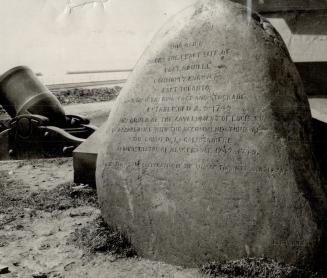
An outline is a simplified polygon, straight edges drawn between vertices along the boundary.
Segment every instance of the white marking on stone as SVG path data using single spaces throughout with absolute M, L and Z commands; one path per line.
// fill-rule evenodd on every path
M 131 192 L 126 183 L 123 183 L 123 187 L 125 190 L 126 196 L 128 201 L 128 205 L 133 219 L 134 219 L 134 211 L 133 198 Z
M 247 9 L 247 18 L 249 24 L 252 18 L 252 0 L 247 0 L 247 5 L 246 3 Z

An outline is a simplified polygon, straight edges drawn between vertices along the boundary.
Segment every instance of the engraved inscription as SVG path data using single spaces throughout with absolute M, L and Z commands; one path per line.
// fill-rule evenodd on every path
M 188 168 L 212 170 L 224 173 L 251 173 L 275 175 L 284 175 L 286 170 L 278 169 L 274 166 L 265 168 L 250 165 L 262 159 L 260 151 L 248 141 L 237 141 L 232 139 L 235 134 L 250 136 L 270 131 L 265 125 L 266 119 L 263 107 L 248 109 L 245 105 L 248 96 L 237 88 L 231 93 L 225 93 L 231 90 L 232 83 L 224 82 L 230 87 L 217 86 L 221 79 L 226 80 L 227 61 L 236 53 L 230 48 L 203 50 L 204 46 L 202 41 L 179 42 L 170 43 L 168 53 L 161 54 L 149 61 L 147 67 L 157 67 L 157 74 L 151 75 L 154 93 L 150 95 L 134 96 L 124 100 L 125 105 L 130 105 L 131 111 L 134 107 L 143 106 L 142 115 L 130 117 L 127 113 L 119 119 L 119 125 L 111 130 L 114 133 L 121 133 L 130 134 L 127 140 L 116 148 L 117 153 L 158 153 L 162 155 L 203 153 L 210 157 L 230 158 L 228 166 L 225 162 L 210 162 L 206 161 L 190 164 Z M 241 157 L 249 159 L 249 165 L 241 165 L 235 162 Z M 244 77 L 244 88 L 248 85 L 259 86 L 249 78 L 248 82 Z M 154 161 L 146 167 L 163 164 Z

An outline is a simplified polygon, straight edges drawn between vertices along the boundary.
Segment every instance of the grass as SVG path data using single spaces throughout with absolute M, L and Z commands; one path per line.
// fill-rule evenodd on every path
M 118 95 L 121 88 L 119 85 L 114 87 L 110 87 L 96 88 L 91 89 L 87 88 L 66 89 L 58 91 L 53 93 L 58 99 L 61 103 L 67 105 L 67 104 L 84 103 L 89 103 L 105 101 L 109 101 L 115 99 Z
M 105 253 L 109 253 L 116 256 L 120 258 L 128 257 L 132 257 L 136 256 L 136 252 L 133 248 L 129 241 L 125 236 L 108 226 L 100 216 L 84 227 L 76 229 L 73 233 L 70 240 L 73 244 L 85 251 L 89 255 L 93 254 L 97 252 Z
M 202 266 L 201 271 L 206 274 L 210 275 L 211 277 L 230 278 L 238 277 L 239 278 L 250 278 L 254 277 L 259 278 L 321 278 L 325 277 L 321 274 L 308 271 L 292 266 L 287 266 L 279 263 L 273 260 L 268 259 L 264 258 L 245 258 L 243 259 L 230 261 L 221 263 L 217 262 L 212 262 Z

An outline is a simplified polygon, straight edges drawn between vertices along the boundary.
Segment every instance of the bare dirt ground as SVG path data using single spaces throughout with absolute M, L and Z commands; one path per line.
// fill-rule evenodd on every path
M 73 167 L 71 158 L 41 160 L 0 162 L 0 266 L 8 267 L 9 273 L 0 275 L 4 277 L 153 277 L 171 277 L 180 278 L 203 277 L 199 270 L 183 268 L 146 260 L 134 256 L 133 249 L 118 235 L 111 231 L 102 221 L 98 207 L 95 189 L 82 185 L 73 184 Z

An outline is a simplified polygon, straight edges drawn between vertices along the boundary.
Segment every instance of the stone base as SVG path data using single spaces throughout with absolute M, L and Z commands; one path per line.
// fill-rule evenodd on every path
M 74 181 L 75 183 L 79 183 L 88 184 L 95 187 L 95 180 L 96 162 L 100 146 L 101 146 L 102 140 L 104 136 L 105 130 L 104 125 L 103 125 L 83 143 L 77 148 L 73 152 Z

